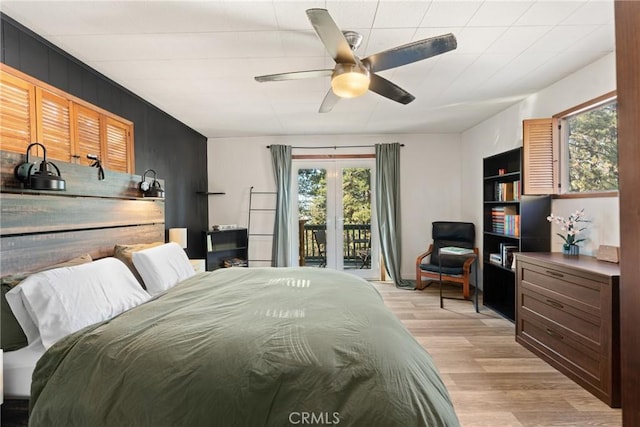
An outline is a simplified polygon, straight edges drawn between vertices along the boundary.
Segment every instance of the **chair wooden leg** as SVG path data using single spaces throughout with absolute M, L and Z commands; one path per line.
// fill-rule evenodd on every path
M 468 276 L 464 278 L 463 285 L 463 296 L 465 299 L 469 299 L 470 297 L 470 285 L 469 278 Z
M 422 287 L 420 270 L 417 264 L 416 265 L 416 290 L 420 290 L 424 289 Z

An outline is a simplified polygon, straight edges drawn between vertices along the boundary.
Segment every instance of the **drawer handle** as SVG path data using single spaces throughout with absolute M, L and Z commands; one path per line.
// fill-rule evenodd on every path
M 557 308 L 561 308 L 560 309 L 564 308 L 563 304 L 551 299 L 546 299 L 547 302 L 551 305 Z
M 562 274 L 554 271 L 546 270 L 547 273 L 553 276 L 562 278 L 565 276 Z
M 550 335 L 561 340 L 563 339 L 563 336 L 552 330 L 548 328 L 546 328 L 546 332 Z

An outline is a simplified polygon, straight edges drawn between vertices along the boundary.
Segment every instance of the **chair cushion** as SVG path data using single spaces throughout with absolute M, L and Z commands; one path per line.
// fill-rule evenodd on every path
M 442 275 L 463 275 L 463 267 L 450 267 L 442 266 Z M 420 270 L 426 271 L 438 274 L 439 270 L 438 265 L 428 264 L 420 264 Z

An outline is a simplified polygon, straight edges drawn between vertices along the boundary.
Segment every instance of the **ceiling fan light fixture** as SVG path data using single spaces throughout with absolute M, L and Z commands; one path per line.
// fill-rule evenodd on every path
M 354 98 L 371 91 L 392 101 L 405 105 L 413 101 L 415 97 L 397 85 L 376 73 L 386 70 L 417 62 L 452 50 L 457 48 L 457 40 L 452 33 L 415 41 L 373 54 L 361 59 L 355 52 L 364 38 L 360 33 L 353 31 L 341 31 L 327 10 L 322 8 L 310 8 L 305 11 L 316 33 L 328 53 L 336 64 L 333 70 L 329 69 L 298 71 L 258 76 L 254 77 L 257 82 L 292 80 L 307 78 L 331 76 L 331 88 L 326 94 L 318 112 L 328 114 L 341 98 Z
M 368 91 L 370 82 L 369 71 L 363 66 L 355 64 L 337 64 L 334 71 L 331 82 L 331 86 L 334 93 L 338 96 L 344 98 L 353 98 L 362 95 Z

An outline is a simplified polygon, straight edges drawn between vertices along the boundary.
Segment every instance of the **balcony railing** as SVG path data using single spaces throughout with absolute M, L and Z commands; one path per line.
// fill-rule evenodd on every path
M 371 228 L 370 224 L 344 224 L 343 229 L 343 264 L 345 269 L 365 268 L 369 268 L 370 264 L 370 256 Z M 318 244 L 313 234 L 319 230 L 326 230 L 326 224 L 305 224 L 299 229 L 301 236 L 300 242 L 301 248 L 300 252 L 301 264 L 309 266 L 319 266 L 327 262 L 322 254 L 326 253 L 325 243 Z

